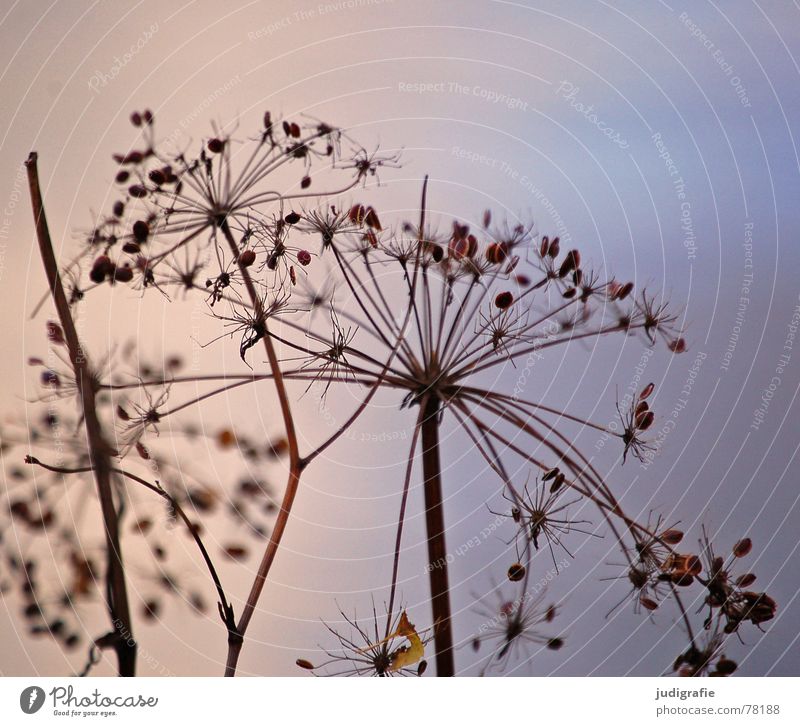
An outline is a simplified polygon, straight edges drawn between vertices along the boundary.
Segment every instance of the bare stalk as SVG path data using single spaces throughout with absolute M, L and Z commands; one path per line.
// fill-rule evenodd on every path
M 104 437 L 96 406 L 97 383 L 78 336 L 61 280 L 46 219 L 38 174 L 36 152 L 31 152 L 26 165 L 39 249 L 50 290 L 64 334 L 80 400 L 88 447 L 101 507 L 106 539 L 107 559 L 106 575 L 108 596 L 107 606 L 115 635 L 113 641 L 118 663 L 119 676 L 135 676 L 137 647 L 133 635 L 119 535 L 118 515 L 114 502 L 111 481 L 111 455 L 113 450 Z
M 439 448 L 439 422 L 440 402 L 436 395 L 430 394 L 423 403 L 424 411 L 422 418 L 422 456 L 428 552 L 436 657 L 437 676 L 451 676 L 455 674 L 454 664 L 450 598 L 448 575 Z
M 283 499 L 265 551 L 235 631 L 229 630 L 228 649 L 225 672 L 226 677 L 234 676 L 244 640 L 244 636 L 276 555 L 287 524 L 300 482 L 301 473 L 305 465 L 300 456 L 294 421 L 285 384 L 271 336 L 267 333 L 262 338 L 278 397 L 289 449 L 289 473 Z M 266 324 L 263 307 L 246 266 L 239 263 L 239 269 L 256 315 Z M 226 220 L 222 220 L 220 227 L 235 258 L 239 256 L 238 247 Z

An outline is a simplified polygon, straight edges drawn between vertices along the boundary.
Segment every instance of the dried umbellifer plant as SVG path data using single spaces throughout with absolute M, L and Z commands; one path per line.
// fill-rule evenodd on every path
M 130 119 L 142 132 L 143 147 L 116 156 L 119 197 L 88 235 L 81 254 L 61 270 L 54 259 L 33 154 L 28 167 L 39 244 L 58 319 L 48 324 L 49 345 L 61 362 L 40 360 L 42 387 L 63 402 L 79 399 L 69 460 L 28 457 L 28 463 L 49 471 L 62 487 L 70 477 L 92 475 L 104 525 L 104 564 L 76 556 L 72 567 L 103 596 L 113 629 L 95 640 L 89 662 L 96 660 L 96 648 L 114 648 L 122 675 L 133 675 L 136 653 L 120 527 L 131 506 L 133 485 L 162 505 L 194 541 L 212 580 L 228 639 L 226 675 L 234 675 L 245 634 L 287 526 L 303 471 L 352 427 L 379 390 L 395 396 L 398 410 L 413 409 L 414 423 L 402 486 L 386 615 L 365 622 L 345 617 L 351 628 L 318 666 L 302 658 L 297 665 L 313 672 L 388 675 L 425 672 L 431 641 L 437 676 L 456 674 L 448 569 L 441 434 L 443 425 L 460 429 L 495 480 L 494 490 L 508 501 L 514 557 L 505 575 L 512 590 L 488 616 L 487 626 L 471 641 L 477 650 L 491 643 L 482 672 L 501 670 L 518 651 L 561 648 L 565 640 L 553 630 L 557 608 L 533 593 L 530 584 L 540 550 L 556 565 L 555 550 L 570 554 L 574 539 L 599 533 L 575 508 L 591 505 L 619 544 L 636 609 L 652 613 L 668 600 L 675 602 L 688 643 L 674 664 L 681 674 L 729 674 L 736 665 L 722 654 L 725 640 L 747 622 L 758 627 L 775 615 L 775 601 L 751 589 L 753 574 L 733 576 L 704 535 L 704 557 L 676 550 L 684 533 L 627 515 L 612 486 L 576 444 L 575 429 L 590 428 L 620 440 L 620 460 L 648 455 L 654 387 L 649 383 L 620 414 L 621 433 L 508 387 L 547 350 L 599 338 L 640 334 L 648 346 L 663 341 L 673 354 L 686 350 L 675 311 L 655 294 L 615 280 L 602 280 L 577 249 L 561 250 L 559 238 L 540 237 L 531 225 L 493 223 L 487 211 L 478 230 L 456 221 L 442 234 L 427 219 L 427 178 L 424 182 L 418 220 L 387 230 L 373 205 L 339 203 L 337 198 L 397 163 L 396 158 L 356 147 L 342 131 L 321 122 L 276 121 L 266 113 L 262 129 L 243 146 L 230 134 L 216 132 L 195 155 L 163 152 L 155 137 L 153 115 L 146 111 Z M 199 412 L 205 402 L 238 388 L 263 384 L 275 387 L 283 430 L 278 438 L 222 429 L 213 436 L 221 449 L 236 452 L 259 467 L 285 454 L 287 479 L 279 505 L 263 480 L 240 482 L 233 518 L 268 541 L 242 613 L 235 614 L 203 537 L 202 522 L 215 500 L 211 485 L 192 478 L 180 461 L 158 450 L 158 434 L 186 430 L 172 421 L 178 412 Z M 235 338 L 243 374 L 184 374 L 177 365 L 154 368 L 123 380 L 86 355 L 73 319 L 100 286 L 131 288 L 170 299 L 179 295 L 199 297 L 221 329 L 217 342 Z M 416 463 L 421 463 L 432 609 L 429 628 L 413 626 L 421 618 L 397 604 L 397 580 L 408 497 Z M 292 409 L 296 396 L 356 386 L 362 400 L 331 435 L 306 454 L 300 452 Z M 26 495 L 10 501 L 10 517 L 32 531 L 50 532 L 53 512 L 25 482 Z M 687 588 L 703 588 L 709 613 L 698 627 L 684 603 Z M 15 562 L 23 591 L 37 608 L 36 562 Z M 300 166 L 300 181 L 278 193 L 277 176 Z M 316 168 L 344 181 L 317 192 Z M 234 560 L 245 555 L 245 548 L 233 542 L 223 553 Z M 748 554 L 749 539 L 733 547 L 734 559 Z M 268 524 L 254 522 L 252 505 L 269 518 Z M 80 534 L 72 531 L 73 551 L 83 552 Z M 202 393 L 182 394 L 200 383 L 213 387 Z M 260 371 L 255 349 L 266 352 L 266 367 Z M 145 613 L 154 618 L 159 605 L 145 601 Z M 181 585 L 167 581 L 164 588 L 183 593 Z M 140 518 L 148 530 L 156 528 L 152 518 Z M 3 447 L 16 443 L 4 433 Z
M 675 600 L 690 645 L 675 666 L 682 672 L 707 672 L 711 658 L 695 668 L 703 644 L 684 604 L 684 588 L 699 585 L 708 589 L 711 612 L 700 628 L 714 641 L 718 661 L 722 640 L 745 621 L 758 625 L 774 616 L 775 602 L 763 593 L 731 591 L 712 596 L 713 566 L 699 567 L 700 557 L 675 550 L 684 535 L 676 529 L 661 528 L 662 519 L 641 523 L 627 513 L 611 486 L 576 444 L 575 429 L 588 428 L 619 439 L 621 464 L 630 454 L 642 461 L 651 449 L 646 436 L 656 417 L 650 403 L 655 385 L 647 384 L 620 414 L 622 429 L 601 425 L 506 387 L 522 379 L 516 364 L 532 366 L 545 350 L 597 338 L 640 334 L 648 346 L 662 341 L 672 354 L 686 350 L 676 314 L 667 303 L 645 289 L 636 294 L 632 283 L 600 279 L 576 249 L 562 251 L 558 238 L 538 237 L 531 226 L 519 224 L 493 226 L 488 211 L 478 231 L 456 220 L 445 234 L 436 231 L 426 218 L 427 180 L 423 188 L 419 222 L 385 231 L 375 209 L 355 203 L 346 215 L 337 209 L 304 211 L 301 226 L 320 235 L 319 257 L 331 259 L 324 284 L 346 293 L 312 294 L 316 309 L 331 316 L 310 314 L 302 326 L 293 322 L 273 335 L 286 347 L 303 349 L 291 332 L 302 332 L 311 343 L 307 363 L 324 359 L 337 364 L 336 378 L 319 377 L 325 393 L 332 384 L 375 386 L 395 392 L 398 408 L 416 410 L 397 529 L 386 630 L 395 613 L 398 562 L 409 486 L 415 461 L 421 458 L 436 670 L 438 675 L 455 675 L 455 665 L 446 538 L 441 427 L 454 426 L 465 434 L 511 507 L 505 514 L 515 527 L 515 558 L 505 574 L 515 592 L 490 613 L 481 606 L 490 626 L 472 641 L 477 651 L 485 641 L 495 641 L 481 672 L 504 667 L 515 650 L 537 646 L 558 651 L 565 641 L 542 626 L 551 626 L 557 609 L 530 590 L 535 553 L 544 548 L 557 571 L 556 548 L 570 555 L 573 540 L 599 535 L 589 521 L 570 512 L 586 502 L 597 509 L 622 550 L 638 606 L 650 613 L 668 599 Z M 714 673 L 730 672 L 732 660 L 725 659 Z M 355 233 L 346 223 L 361 225 Z M 733 615 L 726 623 L 726 607 Z

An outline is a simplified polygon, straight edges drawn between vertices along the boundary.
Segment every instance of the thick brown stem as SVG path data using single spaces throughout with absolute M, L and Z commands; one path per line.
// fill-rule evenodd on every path
M 454 664 L 450 598 L 448 576 L 439 448 L 439 418 L 440 402 L 434 394 L 425 400 L 422 427 L 422 452 L 428 552 L 436 657 L 437 676 L 451 676 L 455 675 Z
M 31 153 L 26 163 L 31 198 L 39 248 L 49 287 L 63 331 L 80 399 L 90 457 L 98 492 L 105 529 L 107 553 L 107 578 L 109 597 L 108 608 L 115 637 L 111 639 L 116 650 L 119 676 L 134 676 L 136 665 L 136 644 L 133 635 L 119 535 L 118 515 L 114 504 L 111 483 L 111 448 L 105 439 L 96 409 L 96 381 L 78 336 L 61 280 L 46 219 L 38 174 L 36 151 Z

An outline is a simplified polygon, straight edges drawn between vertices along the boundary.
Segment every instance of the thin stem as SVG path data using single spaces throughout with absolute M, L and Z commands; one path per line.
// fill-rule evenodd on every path
M 119 523 L 111 483 L 111 447 L 105 439 L 96 408 L 96 380 L 78 336 L 61 280 L 46 219 L 38 172 L 36 152 L 31 152 L 26 163 L 30 193 L 40 253 L 51 293 L 64 334 L 81 404 L 89 451 L 102 512 L 107 548 L 107 570 L 106 574 L 108 597 L 107 606 L 115 635 L 114 642 L 120 676 L 135 676 L 137 644 L 134 639 L 119 537 Z
M 245 634 L 282 539 L 299 485 L 303 466 L 300 457 L 295 426 L 287 391 L 271 336 L 266 329 L 266 319 L 261 301 L 250 276 L 248 268 L 239 261 L 238 265 L 257 318 L 264 321 L 265 334 L 262 339 L 265 347 L 279 402 L 289 449 L 289 475 L 283 499 L 267 545 L 235 632 L 229 632 L 228 647 L 228 655 L 226 661 L 225 676 L 232 677 L 235 673 Z M 222 220 L 220 226 L 234 256 L 238 259 L 238 246 L 232 235 L 226 220 Z
M 415 426 L 408 458 L 400 506 L 395 544 L 389 602 L 385 637 L 388 637 L 392 621 L 392 616 L 396 594 L 401 544 L 411 478 L 418 439 L 424 413 L 422 407 Z
M 451 618 L 450 594 L 448 576 L 439 446 L 439 424 L 440 402 L 436 395 L 430 393 L 423 402 L 422 430 L 422 455 L 426 517 L 426 525 L 434 630 L 437 676 L 446 677 L 455 675 Z
M 198 527 L 194 525 L 176 499 L 171 495 L 157 482 L 153 484 L 135 474 L 119 468 L 112 468 L 111 471 L 138 483 L 165 499 L 185 525 L 188 532 L 197 545 L 211 577 L 220 600 L 220 613 L 224 622 L 229 629 L 236 627 L 233 609 L 226 595 L 213 561 L 198 532 Z M 54 473 L 71 474 L 94 472 L 94 467 L 69 468 L 49 465 L 30 455 L 25 458 L 26 463 L 38 466 Z

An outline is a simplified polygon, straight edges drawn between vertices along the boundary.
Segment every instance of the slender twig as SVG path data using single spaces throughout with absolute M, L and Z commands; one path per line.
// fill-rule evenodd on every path
M 222 583 L 212 559 L 200 536 L 198 527 L 192 523 L 176 499 L 171 495 L 157 482 L 153 484 L 142 478 L 128 471 L 114 467 L 111 471 L 138 483 L 166 500 L 177 515 L 184 523 L 188 532 L 195 542 L 202 556 L 218 594 L 221 618 L 229 630 L 237 628 L 232 606 L 225 593 Z M 44 463 L 37 458 L 29 455 L 25 458 L 26 463 L 38 466 L 54 473 L 71 474 L 94 472 L 94 467 L 87 467 L 71 468 L 55 466 Z
M 26 163 L 30 193 L 40 252 L 49 287 L 64 334 L 80 400 L 90 457 L 93 467 L 104 524 L 107 550 L 107 589 L 110 597 L 107 605 L 116 637 L 114 646 L 117 654 L 119 676 L 135 676 L 137 647 L 133 635 L 122 554 L 119 539 L 119 524 L 111 483 L 111 458 L 112 448 L 105 439 L 96 408 L 96 379 L 78 336 L 61 280 L 46 219 L 38 174 L 36 152 L 31 152 Z
M 262 338 L 279 401 L 289 452 L 289 473 L 283 499 L 265 551 L 238 623 L 236 631 L 229 633 L 228 654 L 226 661 L 225 676 L 234 677 L 245 634 L 282 539 L 298 489 L 301 475 L 304 465 L 300 457 L 297 437 L 287 391 L 276 352 L 271 337 L 268 332 L 265 315 L 261 301 L 250 276 L 248 268 L 239 261 L 238 266 L 257 318 L 264 321 L 265 334 Z M 232 254 L 238 259 L 238 246 L 225 219 L 219 225 L 229 245 Z

